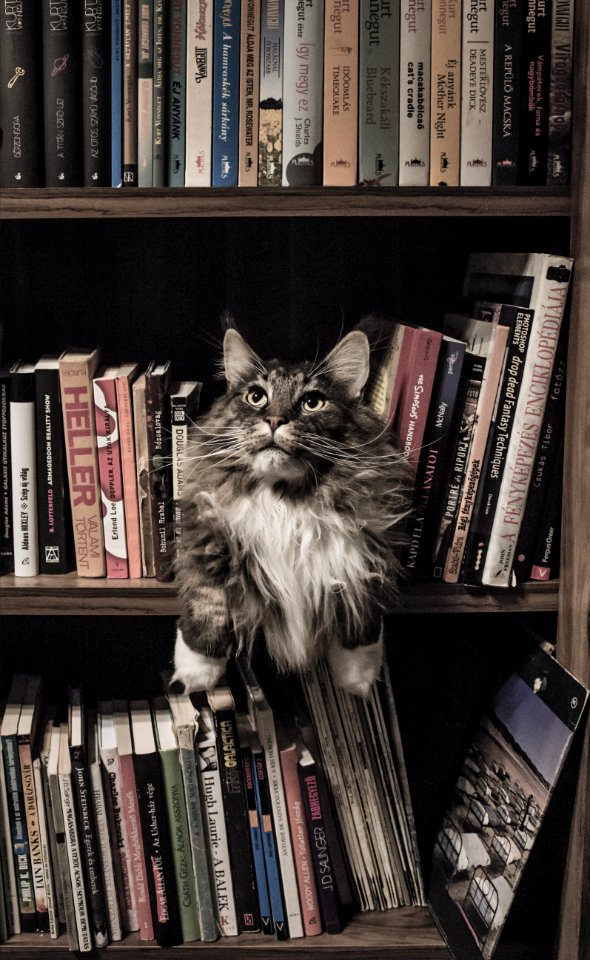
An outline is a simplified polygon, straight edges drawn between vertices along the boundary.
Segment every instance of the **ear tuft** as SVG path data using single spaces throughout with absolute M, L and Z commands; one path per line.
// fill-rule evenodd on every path
M 345 388 L 350 400 L 359 397 L 368 379 L 370 366 L 370 349 L 367 337 L 363 332 L 357 330 L 351 332 L 340 341 L 326 357 L 321 365 L 321 370 L 327 372 L 336 383 Z
M 225 376 L 229 386 L 234 387 L 240 382 L 260 373 L 266 373 L 264 365 L 259 357 L 249 346 L 235 328 L 228 328 L 225 333 L 223 343 Z

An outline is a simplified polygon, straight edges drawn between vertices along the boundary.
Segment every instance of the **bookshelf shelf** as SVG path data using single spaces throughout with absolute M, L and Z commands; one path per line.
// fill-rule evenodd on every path
M 3 189 L 0 193 L 0 219 L 145 218 L 244 217 L 435 217 L 440 216 L 477 217 L 568 217 L 572 209 L 570 188 L 467 189 L 463 188 L 430 189 L 388 188 L 360 188 L 253 189 L 139 189 L 129 190 L 80 188 L 61 189 Z
M 74 572 L 66 575 L 25 578 L 6 575 L 0 582 L 0 611 L 4 615 L 175 616 L 181 611 L 174 583 L 160 583 L 153 579 L 129 580 L 90 579 L 77 577 Z M 397 613 L 410 615 L 448 613 L 504 613 L 549 612 L 557 610 L 559 587 L 557 580 L 546 583 L 528 583 L 516 590 L 471 590 L 463 586 L 431 583 L 407 585 L 402 591 Z

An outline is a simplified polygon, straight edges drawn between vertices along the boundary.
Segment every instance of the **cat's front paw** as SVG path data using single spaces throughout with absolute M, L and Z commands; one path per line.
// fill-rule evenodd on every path
M 184 640 L 181 630 L 178 629 L 176 639 L 174 655 L 174 671 L 170 681 L 170 691 L 178 693 L 188 693 L 213 689 L 219 681 L 225 670 L 227 657 L 212 657 L 194 650 L 189 647 Z
M 334 645 L 328 655 L 328 659 L 334 681 L 338 686 L 350 693 L 363 698 L 367 698 L 374 683 L 380 674 L 383 656 L 383 642 L 381 639 L 376 643 L 349 649 Z

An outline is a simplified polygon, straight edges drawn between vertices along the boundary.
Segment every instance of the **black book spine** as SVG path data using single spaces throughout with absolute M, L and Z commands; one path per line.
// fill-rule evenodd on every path
M 244 784 L 242 779 L 240 750 L 234 712 L 229 710 L 214 711 L 214 719 L 220 762 L 220 776 L 222 786 L 226 827 L 240 932 L 257 932 L 261 930 L 260 913 L 252 859 Z
M 157 581 L 170 581 L 173 575 L 173 552 L 174 522 L 172 498 L 172 483 L 170 457 L 170 410 L 166 395 L 169 379 L 168 374 L 160 374 L 152 373 L 149 367 L 146 373 L 146 406 L 149 452 L 150 482 L 150 495 L 152 499 L 152 514 L 156 576 Z
M 63 0 L 59 3 L 42 0 L 42 30 L 43 52 L 42 56 L 45 177 L 45 187 L 82 186 L 80 110 L 81 75 L 80 54 L 80 5 L 73 0 Z
M 528 0 L 521 6 L 522 38 L 520 80 L 521 119 L 520 124 L 519 183 L 525 185 L 545 185 L 547 178 L 549 115 L 551 32 L 551 12 L 552 0 Z
M 327 835 L 322 797 L 314 764 L 300 767 L 300 776 L 310 842 L 310 846 L 322 919 L 325 931 L 329 933 L 339 933 L 343 928 L 330 848 Z
M 68 570 L 68 552 L 71 547 L 69 502 L 67 490 L 65 453 L 59 375 L 58 369 L 37 369 L 35 373 L 36 398 L 35 403 L 36 428 L 38 523 L 39 551 L 39 569 L 41 574 L 61 574 Z
M 563 484 L 563 435 L 562 435 L 548 490 L 543 512 L 537 531 L 537 539 L 532 559 L 530 578 L 537 581 L 547 581 L 558 578 L 559 572 L 561 520 Z
M 153 121 L 152 186 L 157 187 L 166 186 L 166 160 L 165 137 L 165 57 L 166 53 L 165 36 L 165 5 L 164 0 L 154 0 L 153 61 Z
M 521 79 L 520 75 L 522 7 L 524 0 L 497 0 L 495 9 L 493 127 L 492 160 L 492 185 L 516 185 L 518 178 L 519 140 L 520 124 L 520 97 Z
M 165 795 L 158 755 L 150 754 L 133 754 L 133 761 L 146 865 L 147 880 L 156 941 L 161 946 L 173 946 L 182 942 L 179 913 L 176 897 L 172 851 L 167 818 Z
M 82 104 L 83 180 L 84 186 L 111 186 L 111 120 L 110 97 L 111 42 L 110 31 L 110 3 L 105 0 L 84 0 L 82 16 Z
M 70 746 L 74 799 L 78 823 L 83 874 L 94 944 L 97 948 L 105 947 L 108 942 L 108 928 L 104 888 L 100 865 L 99 843 L 92 805 L 92 795 L 83 747 Z
M 472 585 L 481 585 L 484 566 L 504 471 L 511 433 L 526 361 L 534 312 L 530 309 L 513 307 L 514 320 L 496 405 L 489 433 L 464 556 L 462 582 Z
M 0 572 L 7 573 L 14 571 L 12 504 L 10 448 L 10 372 L 3 368 L 0 372 Z
M 40 120 L 38 72 L 38 48 L 40 24 L 36 3 L 4 3 L 0 26 L 0 187 L 39 187 L 40 151 Z

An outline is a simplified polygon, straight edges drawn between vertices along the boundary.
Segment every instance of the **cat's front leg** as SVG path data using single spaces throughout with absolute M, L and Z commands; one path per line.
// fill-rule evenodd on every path
M 359 644 L 353 647 L 346 647 L 337 642 L 333 643 L 328 651 L 328 661 L 335 684 L 350 693 L 367 699 L 373 685 L 380 675 L 383 659 L 383 629 L 381 625 L 377 641 L 370 644 Z
M 202 615 L 198 618 L 186 616 L 180 618 L 177 629 L 174 654 L 174 671 L 170 684 L 170 689 L 175 692 L 189 693 L 214 688 L 224 673 L 231 645 L 225 617 L 213 626 L 210 613 L 205 623 Z M 206 591 L 210 600 L 211 587 Z M 225 608 L 225 597 L 222 602 Z

